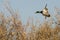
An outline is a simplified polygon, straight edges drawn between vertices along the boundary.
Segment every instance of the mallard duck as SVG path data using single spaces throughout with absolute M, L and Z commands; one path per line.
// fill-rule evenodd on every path
M 49 17 L 50 17 L 50 14 L 48 12 L 47 4 L 46 4 L 44 9 L 41 11 L 36 11 L 36 13 L 40 13 L 44 16 L 46 17 L 44 18 Z

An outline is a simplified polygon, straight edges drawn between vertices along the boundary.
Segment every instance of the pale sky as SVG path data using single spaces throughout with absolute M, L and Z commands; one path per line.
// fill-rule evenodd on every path
M 33 16 L 35 22 L 38 18 L 42 23 L 44 21 L 44 17 L 40 14 L 36 14 L 34 13 L 38 10 L 42 10 L 46 4 L 47 2 L 47 7 L 49 11 L 49 14 L 51 14 L 51 16 L 55 13 L 54 10 L 55 5 L 56 7 L 60 8 L 60 0 L 9 0 L 9 2 L 12 8 L 14 9 L 18 9 L 21 17 L 22 23 L 24 23 L 25 24 L 28 18 L 31 17 L 32 18 Z M 10 14 L 4 10 L 5 9 L 1 6 L 0 6 L 0 10 L 3 11 L 4 11 L 5 14 L 8 15 Z M 4 2 L 5 1 L 7 0 L 0 0 L 0 5 L 2 5 Z

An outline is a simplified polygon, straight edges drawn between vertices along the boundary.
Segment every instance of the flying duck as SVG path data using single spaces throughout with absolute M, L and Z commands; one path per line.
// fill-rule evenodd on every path
M 46 17 L 50 17 L 50 14 L 48 12 L 47 4 L 46 4 L 44 9 L 41 11 L 36 11 L 36 13 L 41 13 L 44 17 L 45 15 L 45 20 L 46 18 Z

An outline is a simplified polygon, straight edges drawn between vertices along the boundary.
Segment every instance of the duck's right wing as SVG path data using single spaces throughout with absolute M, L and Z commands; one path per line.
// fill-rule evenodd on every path
M 47 3 L 45 6 L 46 9 L 47 5 Z

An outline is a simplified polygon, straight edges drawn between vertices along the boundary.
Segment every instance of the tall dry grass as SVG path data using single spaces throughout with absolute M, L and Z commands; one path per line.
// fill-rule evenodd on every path
M 32 23 L 30 25 L 29 20 L 27 21 L 27 24 L 25 25 L 22 24 L 21 20 L 18 17 L 17 13 L 13 11 L 12 11 L 12 8 L 8 6 L 5 6 L 8 11 L 12 15 L 7 17 L 6 19 L 3 12 L 0 13 L 0 40 L 60 40 L 60 26 L 59 23 L 60 23 L 60 20 L 59 20 L 60 18 L 58 17 L 58 14 L 56 14 L 56 19 L 57 19 L 57 22 L 55 22 L 55 25 L 53 29 L 52 26 L 53 23 L 50 23 L 49 21 L 47 21 L 43 23 L 41 25 L 39 25 L 39 27 L 36 26 L 36 25 L 34 25 L 34 23 L 33 23 L 33 19 L 32 19 Z M 50 22 L 53 22 L 54 20 Z M 30 28 L 28 29 L 28 28 Z M 31 29 L 29 30 L 29 29 Z M 28 32 L 28 31 L 30 31 Z M 51 20 L 51 19 L 50 19 Z M 27 31 L 28 30 L 28 31 Z

